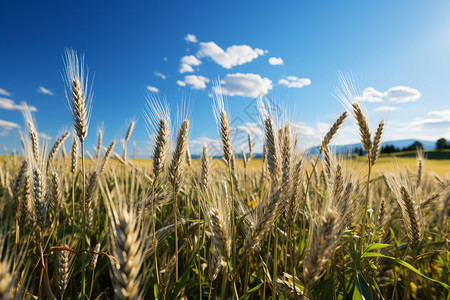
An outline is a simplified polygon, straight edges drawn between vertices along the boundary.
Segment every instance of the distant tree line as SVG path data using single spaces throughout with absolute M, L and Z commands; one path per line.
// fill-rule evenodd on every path
M 423 145 L 420 141 L 416 141 L 409 145 L 410 146 L 400 148 L 393 145 L 388 145 L 382 146 L 381 151 L 381 153 L 393 153 L 407 151 L 414 151 L 417 149 L 422 149 L 423 151 Z M 450 141 L 448 141 L 444 138 L 441 138 L 436 141 L 435 148 L 436 150 L 449 149 L 450 149 Z M 361 156 L 366 154 L 362 147 L 354 147 L 351 154 Z
M 386 145 L 381 147 L 381 153 L 393 153 L 407 151 L 414 151 L 417 149 L 422 149 L 423 151 L 423 145 L 420 141 L 416 141 L 409 145 L 410 146 L 400 148 L 393 145 Z M 355 155 L 361 156 L 366 154 L 366 152 L 361 148 L 363 147 L 355 147 L 352 153 Z
M 436 147 L 434 147 L 438 150 L 445 149 L 450 149 L 450 142 L 448 142 L 445 138 L 441 138 L 439 139 L 438 139 L 436 143 Z

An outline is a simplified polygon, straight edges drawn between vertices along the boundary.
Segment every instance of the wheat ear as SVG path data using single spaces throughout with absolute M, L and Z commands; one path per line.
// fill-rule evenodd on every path
M 56 141 L 51 150 L 48 156 L 47 161 L 47 168 L 45 169 L 49 170 L 50 164 L 51 164 L 53 159 L 57 153 L 59 149 L 66 139 L 69 137 L 70 133 L 68 132 L 66 132 Z
M 261 202 L 256 209 L 256 221 L 254 225 L 248 233 L 246 234 L 243 245 L 242 250 L 244 258 L 250 255 L 255 248 L 273 227 L 278 216 L 281 212 L 280 205 L 281 207 L 281 202 L 280 191 L 276 187 L 268 201 Z
M 129 126 L 126 134 L 125 141 L 128 142 L 130 138 L 132 133 L 135 126 L 135 122 L 133 121 L 132 121 Z
M 407 189 L 403 186 L 401 186 L 400 189 L 402 205 L 401 205 L 404 219 L 407 229 L 409 238 L 411 243 L 411 247 L 414 249 L 418 247 L 420 243 L 422 234 L 420 223 L 420 217 L 416 203 L 413 202 Z
M 31 120 L 27 120 L 27 125 L 29 132 L 31 143 L 33 157 L 35 162 L 37 162 L 39 159 L 39 141 L 38 134 L 36 130 L 32 121 Z
M 145 244 L 143 236 L 143 231 L 140 223 L 135 211 L 131 208 L 122 208 L 118 211 L 113 211 L 114 217 L 111 221 L 110 232 L 111 252 L 116 259 L 111 261 L 111 275 L 115 293 L 118 299 L 142 299 L 142 290 L 141 282 L 142 276 L 140 271 L 143 265 L 144 261 Z
M 70 269 L 71 252 L 62 250 L 64 251 L 58 251 L 56 254 L 55 278 L 56 293 L 57 292 L 62 297 L 67 287 L 69 281 Z
M 153 168 L 153 172 L 155 179 L 163 172 L 168 149 L 169 129 L 167 122 L 163 117 L 159 120 L 156 139 L 152 160 Z
M 362 112 L 358 103 L 354 103 L 352 104 L 353 110 L 353 112 L 358 125 L 361 138 L 361 140 L 364 150 L 370 155 L 372 147 L 371 135 L 370 133 L 368 124 L 364 115 Z
M 79 151 L 78 143 L 78 139 L 75 137 L 73 137 L 70 154 L 71 158 L 71 169 L 70 169 L 72 174 L 75 174 L 77 170 L 78 164 L 78 156 L 79 154 L 78 149 Z
M 179 130 L 177 138 L 177 142 L 175 150 L 173 153 L 172 159 L 169 170 L 169 180 L 172 185 L 174 189 L 174 193 L 178 195 L 181 185 L 181 176 L 183 172 L 185 157 L 185 153 L 187 144 L 189 129 L 189 120 L 185 119 L 182 124 Z
M 330 143 L 332 139 L 339 129 L 340 127 L 343 123 L 347 116 L 347 112 L 345 110 L 345 112 L 341 114 L 341 115 L 335 122 L 329 130 L 323 139 L 322 142 L 319 152 L 322 153 L 324 150 Z
M 97 158 L 100 158 L 101 154 L 102 146 L 103 133 L 102 130 L 99 130 L 98 135 L 98 139 L 97 143 L 96 154 Z
M 47 224 L 47 204 L 44 197 L 45 193 L 45 182 L 42 173 L 38 167 L 34 167 L 33 172 L 33 195 L 35 208 L 35 212 L 37 224 L 42 230 Z
M 378 159 L 381 148 L 381 140 L 382 134 L 384 127 L 384 121 L 382 120 L 379 124 L 376 132 L 374 137 L 373 144 L 370 155 L 371 155 L 371 157 L 370 161 L 372 165 L 375 164 L 376 160 Z
M 189 149 L 189 148 L 186 144 L 186 150 L 185 152 L 187 165 L 190 167 L 191 167 L 191 163 L 192 163 L 191 157 Z
M 51 200 L 50 204 L 55 217 L 61 205 L 62 197 L 61 184 L 59 176 L 56 171 L 52 170 L 50 175 L 51 189 Z
M 223 156 L 228 165 L 232 164 L 231 163 L 232 157 L 231 145 L 230 136 L 230 129 L 228 119 L 225 110 L 220 111 L 220 118 L 219 122 L 220 128 L 220 134 L 222 146 Z
M 210 171 L 210 159 L 208 154 L 206 145 L 204 143 L 202 146 L 201 165 L 201 189 L 205 192 L 206 192 L 209 181 Z
M 278 183 L 281 170 L 280 166 L 279 157 L 278 143 L 270 117 L 265 118 L 265 141 L 267 157 L 267 161 L 270 174 L 274 183 Z

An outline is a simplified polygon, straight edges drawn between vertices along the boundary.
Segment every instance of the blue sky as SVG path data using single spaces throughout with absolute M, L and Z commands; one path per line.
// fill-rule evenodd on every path
M 360 101 L 366 105 L 373 128 L 383 118 L 386 123 L 385 140 L 413 138 L 431 140 L 443 137 L 450 138 L 450 4 L 446 1 L 273 1 L 226 1 L 151 1 L 129 4 L 112 1 L 44 1 L 1 1 L 0 6 L 0 146 L 6 146 L 9 151 L 20 148 L 18 129 L 23 127 L 22 100 L 34 107 L 39 132 L 50 145 L 63 131 L 71 128 L 71 119 L 65 97 L 62 77 L 64 48 L 69 47 L 85 54 L 85 61 L 94 80 L 94 97 L 87 144 L 89 152 L 95 143 L 98 129 L 103 127 L 105 144 L 113 139 L 123 139 L 129 120 L 138 120 L 131 140 L 136 141 L 138 157 L 150 157 L 150 143 L 142 114 L 146 94 L 151 90 L 161 98 L 165 97 L 174 111 L 183 98 L 190 101 L 192 125 L 190 149 L 197 154 L 202 136 L 213 143 L 217 138 L 217 131 L 211 106 L 213 82 L 220 78 L 235 129 L 242 137 L 235 140 L 236 151 L 240 153 L 245 130 L 251 131 L 259 146 L 261 139 L 257 137 L 261 131 L 255 115 L 255 96 L 266 95 L 288 115 L 300 135 L 300 144 L 307 146 L 314 145 L 344 108 L 332 95 L 338 85 L 337 71 L 350 72 L 356 77 L 361 96 Z M 351 119 L 346 123 L 335 142 L 341 144 L 357 142 L 358 136 Z

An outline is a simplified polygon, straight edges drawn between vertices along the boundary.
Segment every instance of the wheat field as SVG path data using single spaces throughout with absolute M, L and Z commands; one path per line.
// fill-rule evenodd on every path
M 248 135 L 248 146 L 242 158 L 238 159 L 231 143 L 229 119 L 220 93 L 215 95 L 213 112 L 216 117 L 223 159 L 211 159 L 207 145 L 203 145 L 200 159 L 191 159 L 188 147 L 190 120 L 183 116 L 178 123 L 170 119 L 170 108 L 165 102 L 153 97 L 148 98 L 145 115 L 148 127 L 155 138 L 151 160 L 129 159 L 125 151 L 119 156 L 116 141 L 103 141 L 102 134 L 89 131 L 90 104 L 93 100 L 84 73 L 83 64 L 74 50 L 68 50 L 65 57 L 67 94 L 74 130 L 66 133 L 48 150 L 39 139 L 34 119 L 29 112 L 24 112 L 23 156 L 0 157 L 0 299 L 450 299 L 449 206 L 450 193 L 449 162 L 428 160 L 420 150 L 415 158 L 379 157 L 384 123 L 373 130 L 367 124 L 367 117 L 350 95 L 345 95 L 346 109 L 323 138 L 318 156 L 299 150 L 297 137 L 288 122 L 273 117 L 262 99 L 259 103 L 261 122 L 264 129 L 263 158 L 255 159 L 252 138 Z M 355 159 L 333 153 L 332 141 L 345 118 L 353 118 L 359 128 L 361 143 L 368 155 Z M 87 157 L 84 141 L 88 134 L 98 134 L 96 152 Z M 123 139 L 125 149 L 135 125 L 132 121 Z M 69 154 L 65 151 L 64 141 L 70 144 Z

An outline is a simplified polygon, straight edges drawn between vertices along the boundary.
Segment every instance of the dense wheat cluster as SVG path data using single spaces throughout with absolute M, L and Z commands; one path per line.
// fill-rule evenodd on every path
M 262 98 L 258 103 L 264 142 L 262 159 L 256 158 L 252 136 L 248 134 L 248 146 L 238 158 L 231 138 L 230 113 L 225 110 L 221 93 L 215 96 L 213 108 L 216 118 L 223 159 L 213 159 L 207 144 L 203 145 L 200 159 L 192 161 L 188 147 L 190 124 L 188 116 L 182 114 L 178 125 L 171 121 L 169 105 L 152 96 L 147 99 L 145 114 L 149 135 L 153 138 L 152 163 L 145 164 L 127 157 L 126 148 L 137 123 L 131 121 L 123 138 L 123 156 L 115 152 L 116 141 L 110 141 L 107 148 L 103 146 L 103 132 L 99 131 L 95 155 L 85 158 L 84 141 L 88 133 L 91 97 L 83 70 L 83 60 L 71 49 L 66 55 L 67 98 L 73 119 L 73 133 L 64 133 L 49 150 L 39 139 L 36 123 L 29 112 L 24 113 L 26 132 L 23 143 L 23 156 L 2 158 L 0 169 L 0 299 L 323 299 L 445 299 L 449 297 L 450 266 L 449 237 L 449 219 L 450 179 L 426 172 L 426 160 L 420 151 L 417 157 L 417 168 L 406 170 L 396 167 L 394 159 L 390 170 L 374 172 L 373 167 L 379 158 L 384 121 L 373 132 L 364 111 L 349 94 L 344 95 L 348 111 L 341 114 L 323 138 L 318 153 L 300 151 L 302 140 L 289 121 L 277 116 Z M 359 128 L 361 142 L 367 154 L 364 169 L 353 164 L 354 158 L 335 154 L 332 145 L 333 138 L 350 114 Z M 65 149 L 65 140 L 71 141 L 69 156 Z

